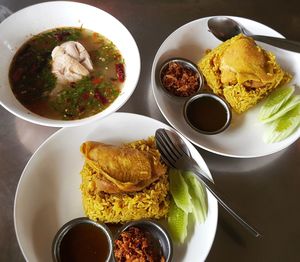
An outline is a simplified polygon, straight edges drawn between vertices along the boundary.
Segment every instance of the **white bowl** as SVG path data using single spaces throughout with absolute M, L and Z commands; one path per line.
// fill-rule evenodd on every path
M 23 119 L 40 125 L 60 127 L 75 126 L 86 124 L 86 123 L 101 119 L 118 110 L 129 98 L 133 92 L 138 82 L 140 71 L 140 57 L 138 48 L 135 41 L 130 33 L 123 24 L 111 15 L 95 7 L 79 3 L 62 1 L 56 2 L 48 2 L 34 5 L 23 9 L 13 14 L 0 24 L 0 102 L 2 106 L 15 115 Z M 15 97 L 10 87 L 8 75 L 10 64 L 17 50 L 29 39 L 33 36 L 47 30 L 59 27 L 80 27 L 80 26 L 102 34 L 113 42 L 120 51 L 125 61 L 126 77 L 121 93 L 113 103 L 105 110 L 93 116 L 87 118 L 76 120 L 56 120 L 43 117 L 36 114 L 25 108 Z

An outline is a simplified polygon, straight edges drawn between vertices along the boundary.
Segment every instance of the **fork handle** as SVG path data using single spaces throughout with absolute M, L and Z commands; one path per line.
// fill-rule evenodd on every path
M 225 198 L 223 197 L 221 197 L 221 195 L 219 191 L 216 187 L 214 183 L 212 181 L 202 174 L 202 172 L 198 167 L 194 167 L 194 170 L 193 170 L 196 175 L 203 183 L 206 187 L 214 196 L 223 208 L 229 213 L 243 226 L 247 229 L 256 237 L 258 237 L 262 235 L 252 226 L 239 216 L 232 208 L 227 205 L 223 199 Z

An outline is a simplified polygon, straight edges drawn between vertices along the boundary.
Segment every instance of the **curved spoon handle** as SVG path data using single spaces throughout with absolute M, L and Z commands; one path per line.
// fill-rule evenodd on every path
M 300 42 L 289 40 L 282 38 L 272 37 L 268 36 L 256 35 L 251 35 L 251 36 L 254 40 L 266 43 L 283 49 L 300 53 Z
M 201 170 L 195 166 L 194 166 L 193 170 L 198 178 L 214 196 L 222 207 L 230 214 L 243 226 L 247 229 L 256 237 L 260 237 L 261 235 L 254 227 L 249 224 L 235 212 L 232 208 L 228 206 L 224 200 L 224 199 L 223 195 L 221 198 L 221 195 L 219 191 L 216 187 L 214 183 L 212 181 L 202 174 Z

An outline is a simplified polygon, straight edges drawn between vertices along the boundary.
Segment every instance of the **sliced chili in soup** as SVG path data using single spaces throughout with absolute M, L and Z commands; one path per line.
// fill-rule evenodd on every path
M 9 78 L 12 90 L 17 99 L 27 108 L 31 111 L 42 116 L 54 119 L 70 120 L 84 118 L 95 114 L 107 108 L 119 95 L 125 78 L 124 62 L 121 54 L 114 44 L 109 40 L 100 34 L 83 28 L 57 28 L 34 36 L 25 43 L 18 51 L 14 57 L 9 70 Z M 52 72 L 52 64 L 51 52 L 57 46 L 68 41 L 76 41 L 82 44 L 89 54 L 93 64 L 93 71 L 87 76 L 76 82 L 67 83 L 54 97 L 50 94 L 57 84 L 56 76 Z

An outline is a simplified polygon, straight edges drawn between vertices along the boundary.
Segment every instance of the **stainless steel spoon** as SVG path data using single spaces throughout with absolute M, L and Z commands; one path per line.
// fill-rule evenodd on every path
M 245 35 L 253 38 L 254 40 L 266 43 L 283 49 L 300 53 L 300 42 L 289 40 L 282 38 L 251 34 L 248 30 L 234 20 L 226 17 L 219 16 L 217 17 L 213 17 L 208 20 L 208 26 L 211 33 L 221 41 L 225 41 L 241 33 Z
M 177 169 L 189 171 L 193 171 L 196 176 L 206 187 L 214 196 L 222 207 L 230 214 L 243 226 L 256 237 L 260 237 L 262 235 L 256 229 L 247 222 L 230 207 L 224 199 L 220 191 L 212 181 L 206 177 L 204 173 L 201 169 L 197 163 L 190 155 L 189 150 L 184 142 L 176 133 L 169 131 L 165 129 L 157 129 L 155 135 L 155 137 L 158 150 L 160 151 L 162 160 L 169 166 Z

